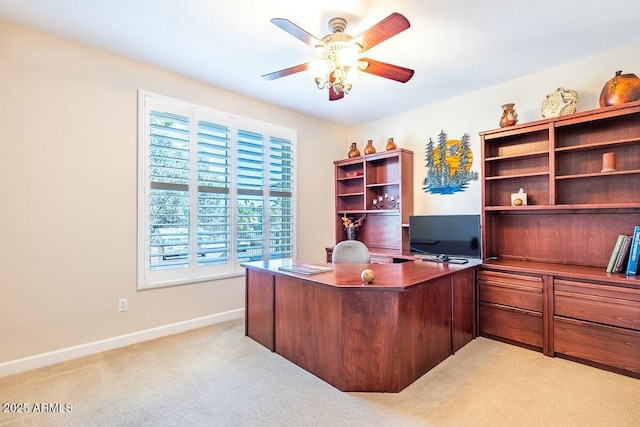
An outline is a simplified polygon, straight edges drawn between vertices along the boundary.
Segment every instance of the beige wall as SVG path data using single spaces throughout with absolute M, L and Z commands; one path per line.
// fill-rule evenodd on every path
M 449 196 L 428 195 L 422 191 L 425 143 L 443 130 L 453 139 L 469 133 L 475 160 L 480 156 L 478 131 L 497 127 L 502 103 L 515 102 L 521 123 L 538 119 L 540 104 L 546 94 L 560 86 L 579 90 L 579 110 L 596 108 L 600 89 L 617 69 L 640 74 L 639 45 L 618 50 L 350 129 L 300 115 L 154 68 L 0 21 L 0 80 L 3 84 L 0 106 L 2 129 L 0 163 L 0 293 L 0 370 L 26 358 L 216 314 L 241 310 L 244 305 L 243 279 L 236 279 L 136 292 L 136 90 L 143 89 L 298 130 L 297 167 L 297 257 L 312 261 L 324 261 L 324 247 L 333 244 L 333 160 L 345 157 L 350 141 L 357 141 L 360 148 L 370 138 L 381 151 L 387 138 L 393 136 L 400 146 L 415 151 L 415 213 L 478 213 L 480 209 L 479 182 L 472 182 L 467 191 Z M 128 297 L 129 311 L 117 313 L 117 299 Z M 477 160 L 472 170 L 481 171 Z
M 136 291 L 136 222 L 137 90 L 143 89 L 297 130 L 297 213 L 299 221 L 296 237 L 298 257 L 314 261 L 325 261 L 324 247 L 333 244 L 333 161 L 343 155 L 347 129 L 225 91 L 145 65 L 0 21 L 0 114 L 2 126 L 0 165 L 0 318 L 0 376 L 4 362 L 235 310 L 241 312 L 244 306 L 244 283 L 242 278 L 146 291 Z M 117 312 L 118 298 L 128 297 L 129 311 Z
M 615 75 L 616 70 L 640 75 L 640 45 L 634 45 L 616 50 L 510 81 L 435 104 L 425 106 L 406 113 L 386 118 L 349 129 L 348 139 L 362 148 L 368 139 L 372 139 L 378 150 L 384 149 L 387 137 L 393 137 L 399 146 L 414 151 L 414 213 L 419 214 L 476 214 L 480 212 L 481 202 L 479 181 L 471 181 L 467 190 L 453 195 L 433 195 L 422 191 L 422 181 L 426 174 L 425 148 L 430 137 L 436 142 L 441 129 L 445 131 L 450 139 L 460 139 L 465 132 L 470 136 L 474 162 L 471 169 L 480 173 L 480 131 L 497 128 L 502 111 L 501 105 L 510 102 L 514 103 L 519 116 L 519 124 L 541 119 L 540 107 L 545 96 L 559 87 L 575 89 L 579 94 L 578 110 L 582 111 L 599 108 L 598 99 L 604 84 Z

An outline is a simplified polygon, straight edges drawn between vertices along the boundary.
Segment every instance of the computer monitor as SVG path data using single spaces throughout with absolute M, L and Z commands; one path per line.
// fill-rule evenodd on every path
M 410 253 L 419 254 L 452 257 L 481 258 L 480 229 L 480 215 L 418 215 L 409 217 Z

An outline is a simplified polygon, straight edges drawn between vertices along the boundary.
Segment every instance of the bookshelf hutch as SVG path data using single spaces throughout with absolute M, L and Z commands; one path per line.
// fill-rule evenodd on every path
M 401 148 L 335 161 L 335 221 L 336 243 L 346 239 L 347 235 L 342 223 L 342 217 L 346 216 L 355 219 L 366 215 L 364 222 L 358 231 L 357 238 L 368 246 L 375 262 L 391 262 L 404 251 L 408 251 L 409 239 L 408 226 L 409 216 L 413 214 L 413 152 Z M 327 259 L 331 260 L 332 248 L 327 248 Z
M 635 225 L 640 225 L 640 101 L 507 127 L 481 132 L 482 168 L 482 231 L 483 263 L 478 272 L 479 334 L 514 343 L 540 351 L 549 356 L 560 356 L 640 377 L 640 281 L 638 277 L 604 272 L 618 234 L 632 234 Z M 529 195 L 527 206 L 512 206 L 510 196 L 521 188 Z M 615 154 L 615 171 L 603 171 L 603 153 Z

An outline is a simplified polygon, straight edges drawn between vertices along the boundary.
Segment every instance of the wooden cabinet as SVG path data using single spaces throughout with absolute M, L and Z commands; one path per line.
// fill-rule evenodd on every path
M 618 234 L 631 234 L 635 225 L 640 224 L 640 116 L 640 102 L 635 102 L 622 106 L 605 108 L 481 133 L 483 163 L 483 252 L 485 258 L 493 257 L 599 267 L 605 267 Z M 602 172 L 602 161 L 604 152 L 614 152 L 616 161 L 616 171 Z M 510 194 L 518 192 L 521 187 L 527 194 L 528 206 L 511 206 Z
M 640 375 L 640 288 L 607 285 L 600 283 L 569 280 L 559 278 L 554 280 L 554 352 L 563 355 L 594 363 L 608 366 Z
M 478 274 L 479 324 L 479 330 L 482 335 L 519 343 L 539 350 L 543 349 L 543 278 L 539 275 L 525 275 L 485 269 L 481 269 Z
M 632 373 L 638 370 L 629 360 L 631 350 L 638 351 L 638 330 L 627 323 L 637 322 L 638 304 L 620 296 L 629 294 L 625 289 L 640 289 L 639 277 L 604 272 L 618 234 L 631 234 L 640 222 L 640 102 L 634 102 L 480 133 L 482 154 L 482 227 L 483 267 L 479 274 L 480 333 L 505 338 L 524 345 L 538 347 L 533 340 L 542 331 L 540 344 L 545 354 L 571 357 Z M 510 274 L 539 276 L 542 280 L 540 299 L 519 284 L 499 285 L 481 278 L 495 271 Z M 527 206 L 512 206 L 510 196 L 521 188 L 527 193 Z M 615 170 L 603 168 L 603 156 L 606 152 L 615 155 Z M 605 288 L 611 291 L 604 296 L 597 292 Z M 539 316 L 539 325 L 528 316 Z M 540 311 L 526 304 L 542 305 Z
M 336 226 L 336 243 L 346 239 L 346 233 L 342 224 L 342 215 L 356 219 L 366 214 L 365 222 L 358 231 L 358 239 L 366 244 L 372 252 L 380 250 L 390 253 L 400 253 L 408 250 L 408 228 L 409 216 L 413 214 L 413 152 L 403 149 L 396 149 L 388 151 L 341 160 L 335 162 Z

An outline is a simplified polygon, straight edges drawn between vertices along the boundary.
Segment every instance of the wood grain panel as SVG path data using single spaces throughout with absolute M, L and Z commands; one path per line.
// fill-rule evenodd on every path
M 638 302 L 640 303 L 640 281 L 636 287 L 626 286 L 612 286 L 607 284 L 596 282 L 583 282 L 556 278 L 554 281 L 554 290 L 594 296 L 598 296 L 606 298 Z
M 475 277 L 473 270 L 469 270 L 452 276 L 453 296 L 453 301 L 452 305 L 453 311 L 453 333 L 452 352 L 454 353 L 475 338 L 475 327 L 476 311 L 474 281 Z
M 358 233 L 358 239 L 367 245 L 372 250 L 376 250 L 373 248 L 380 248 L 393 249 L 400 252 L 402 243 L 400 231 L 401 225 L 399 212 L 395 213 L 371 214 L 365 219 L 366 226 L 361 227 Z
M 402 294 L 400 298 L 399 331 L 399 348 L 402 364 L 399 381 L 401 390 L 448 357 L 451 353 L 452 344 L 451 339 L 452 314 L 451 307 L 451 279 L 447 277 L 432 281 Z
M 480 334 L 493 337 L 502 338 L 537 348 L 541 350 L 543 343 L 543 322 L 541 313 L 530 312 L 501 306 L 496 306 L 481 302 L 479 306 L 479 318 Z
M 508 214 L 486 216 L 488 222 L 485 235 L 487 242 L 485 256 L 495 255 L 506 258 L 600 267 L 606 267 L 618 234 L 629 234 L 638 223 L 640 217 L 637 213 L 633 214 L 620 213 L 613 215 L 605 213 L 538 213 L 534 215 Z
M 554 304 L 555 308 L 555 314 L 561 316 L 574 318 L 627 328 L 631 329 L 640 330 L 640 303 L 636 302 L 608 298 L 556 291 Z
M 245 307 L 251 307 L 251 310 L 246 310 L 245 319 L 245 334 L 272 351 L 275 351 L 274 332 L 274 275 L 270 273 L 256 270 L 247 270 L 245 282 L 245 295 L 246 303 Z
M 399 391 L 398 384 L 398 374 L 400 362 L 397 343 L 398 325 L 397 319 L 398 311 L 398 292 L 386 292 L 348 291 L 342 293 L 343 299 L 343 321 L 342 325 L 343 349 L 343 356 L 342 377 L 349 380 L 340 388 L 346 391 Z
M 509 284 L 490 282 L 480 280 L 478 289 L 480 301 L 488 302 L 506 305 L 534 311 L 541 312 L 543 307 L 542 290 L 530 287 Z
M 275 314 L 276 319 L 275 334 L 276 349 L 279 354 L 301 367 L 342 390 L 342 305 L 340 291 L 330 288 L 324 287 L 293 277 L 282 275 L 276 275 L 275 293 L 276 297 Z
M 564 354 L 581 359 L 606 365 L 640 374 L 640 332 L 609 326 L 599 325 L 576 320 L 554 317 L 554 352 Z

